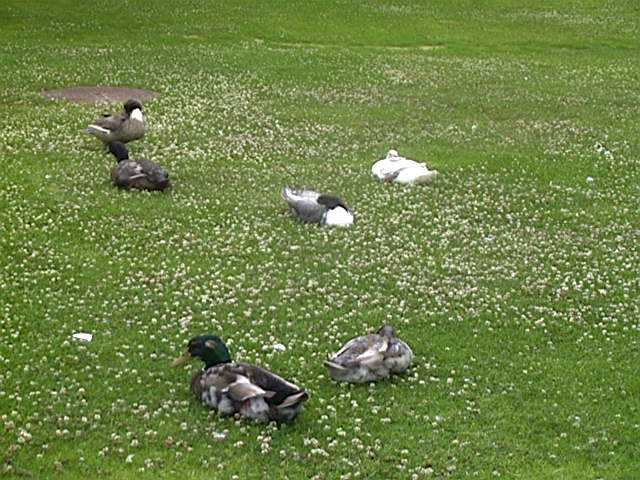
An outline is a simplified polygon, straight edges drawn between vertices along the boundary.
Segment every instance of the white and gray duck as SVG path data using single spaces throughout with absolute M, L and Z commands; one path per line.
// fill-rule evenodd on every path
M 140 138 L 144 135 L 145 127 L 144 117 L 142 113 L 142 105 L 138 99 L 133 98 L 126 101 L 123 105 L 124 111 L 116 113 L 106 113 L 94 120 L 93 122 L 83 129 L 83 131 L 94 135 L 107 144 L 112 141 L 120 141 L 124 143 Z
M 203 334 L 193 337 L 189 342 L 186 352 L 174 361 L 173 365 L 179 365 L 194 358 L 200 358 L 206 365 L 195 373 L 191 381 L 191 388 L 197 399 L 206 405 L 216 409 L 222 413 L 231 415 L 237 413 L 244 417 L 260 422 L 274 421 L 279 422 L 290 422 L 296 417 L 308 395 L 303 389 L 262 367 L 248 363 L 232 361 L 228 349 L 219 336 L 210 334 Z
M 396 149 L 390 149 L 386 157 L 375 162 L 372 167 L 372 174 L 386 182 L 394 182 L 412 185 L 425 183 L 431 180 L 438 175 L 438 171 L 429 169 L 424 163 L 401 156 Z
M 119 141 L 113 141 L 108 144 L 109 151 L 116 157 L 118 163 L 111 170 L 111 177 L 114 184 L 120 187 L 150 190 L 163 190 L 170 186 L 169 173 L 154 162 L 145 158 L 137 158 L 131 159 L 129 156 L 129 151 L 123 143 Z
M 361 383 L 380 380 L 395 374 L 401 373 L 409 367 L 413 359 L 413 352 L 407 343 L 396 337 L 394 327 L 390 325 L 384 325 L 376 333 L 359 336 L 350 340 L 338 351 L 327 358 L 324 362 L 334 380 L 355 383 Z
M 306 189 L 294 190 L 285 185 L 281 191 L 282 198 L 287 202 L 292 213 L 305 221 L 329 225 L 337 225 L 344 226 L 352 224 L 354 220 L 353 213 L 343 198 L 337 195 L 317 192 L 312 190 Z

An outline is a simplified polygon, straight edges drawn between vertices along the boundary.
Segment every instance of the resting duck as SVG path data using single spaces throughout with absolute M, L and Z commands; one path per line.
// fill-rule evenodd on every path
M 287 201 L 291 211 L 300 218 L 306 221 L 329 225 L 349 225 L 353 223 L 354 217 L 345 200 L 336 195 L 321 193 L 309 189 L 293 190 L 285 185 L 282 189 L 281 194 L 284 200 Z
M 118 140 L 124 143 L 137 139 L 143 136 L 145 128 L 144 119 L 142 112 L 142 106 L 139 100 L 133 98 L 128 100 L 124 104 L 124 112 L 105 114 L 95 120 L 82 131 L 93 134 L 107 144 L 112 141 Z
M 372 173 L 379 178 L 386 182 L 393 181 L 404 184 L 417 184 L 424 183 L 430 180 L 439 173 L 435 170 L 429 170 L 425 164 L 400 156 L 397 150 L 392 149 L 388 151 L 386 158 L 375 161 L 372 167 Z
M 329 368 L 330 374 L 334 380 L 355 383 L 361 383 L 383 379 L 391 375 L 400 373 L 407 369 L 413 360 L 413 353 L 410 347 L 403 341 L 396 337 L 394 327 L 390 325 L 383 325 L 377 333 L 359 336 L 350 340 L 337 352 L 323 362 Z
M 266 369 L 249 363 L 233 362 L 225 344 L 218 335 L 204 334 L 193 337 L 189 342 L 186 352 L 173 362 L 173 366 L 181 364 L 193 358 L 204 360 L 205 366 L 194 374 L 191 383 L 191 388 L 196 397 L 205 404 L 225 414 L 233 414 L 238 413 L 242 416 L 260 422 L 276 421 L 281 422 L 288 422 L 296 417 L 308 395 L 304 390 Z
M 130 159 L 128 150 L 124 144 L 120 141 L 113 141 L 108 144 L 109 151 L 117 158 L 118 164 L 111 169 L 111 177 L 114 184 L 120 187 L 153 190 L 163 190 L 170 185 L 168 172 L 150 160 L 144 158 L 136 159 Z

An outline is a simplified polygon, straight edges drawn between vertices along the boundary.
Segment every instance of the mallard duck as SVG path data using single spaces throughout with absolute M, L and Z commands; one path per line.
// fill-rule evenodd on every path
M 294 190 L 285 185 L 281 190 L 281 194 L 284 200 L 287 201 L 291 211 L 300 218 L 306 221 L 329 225 L 349 225 L 353 223 L 354 217 L 350 209 L 343 198 L 337 195 L 321 193 L 311 190 L 306 189 Z
M 82 131 L 93 134 L 107 144 L 112 141 L 118 140 L 124 143 L 137 139 L 143 136 L 145 128 L 144 118 L 142 112 L 142 105 L 138 99 L 133 98 L 124 102 L 124 112 L 104 114 L 96 119 Z
M 400 156 L 397 150 L 391 149 L 388 152 L 386 157 L 375 162 L 372 167 L 372 173 L 379 178 L 387 182 L 394 181 L 398 183 L 407 184 L 411 185 L 424 183 L 430 180 L 439 173 L 435 170 L 429 170 L 424 163 L 417 162 L 417 161 Z
M 362 383 L 382 379 L 394 374 L 400 373 L 407 369 L 413 360 L 413 353 L 411 349 L 406 343 L 395 336 L 395 328 L 390 325 L 384 325 L 374 334 L 369 334 L 356 337 L 350 340 L 337 352 L 323 362 L 329 368 L 330 374 L 334 380 L 355 383 Z
M 196 397 L 205 404 L 227 414 L 237 414 L 261 422 L 275 421 L 280 422 L 288 422 L 296 417 L 308 395 L 304 390 L 266 369 L 252 364 L 232 361 L 228 349 L 219 336 L 208 334 L 194 336 L 189 342 L 186 352 L 174 361 L 173 365 L 179 365 L 193 358 L 200 358 L 206 365 L 195 373 L 191 382 L 191 388 Z
M 144 158 L 134 159 L 129 159 L 129 153 L 125 145 L 119 141 L 113 141 L 108 144 L 109 151 L 117 158 L 118 164 L 111 169 L 111 177 L 114 184 L 120 187 L 153 190 L 163 190 L 170 185 L 168 172 L 150 160 Z

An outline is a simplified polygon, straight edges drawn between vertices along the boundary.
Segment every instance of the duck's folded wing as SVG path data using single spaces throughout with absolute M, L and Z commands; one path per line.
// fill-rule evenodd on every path
M 337 352 L 333 356 L 330 360 L 339 360 L 342 356 L 346 359 L 358 360 L 360 357 L 365 358 L 368 352 L 385 352 L 388 346 L 388 340 L 380 335 L 372 334 L 357 337 L 350 340 Z
M 240 363 L 238 365 L 242 367 L 251 383 L 261 388 L 266 392 L 272 392 L 274 395 L 264 395 L 270 403 L 278 405 L 286 401 L 290 396 L 304 393 L 302 389 L 293 383 L 288 381 L 276 374 L 262 367 L 256 365 Z
M 369 349 L 357 357 L 352 359 L 352 362 L 370 368 L 376 368 L 381 365 L 384 361 L 384 353 L 377 349 Z
M 125 160 L 120 162 L 111 169 L 111 176 L 112 180 L 117 186 L 128 187 L 137 179 L 144 177 L 144 173 L 141 167 L 137 162 Z
M 88 128 L 95 126 L 109 130 L 115 130 L 121 127 L 128 117 L 123 113 L 116 113 L 112 114 L 106 114 L 94 120 Z
M 294 202 L 289 202 L 290 206 L 297 215 L 304 220 L 315 222 L 319 222 L 321 221 L 326 210 L 324 206 L 319 204 L 315 199 L 302 198 Z
M 242 375 L 238 375 L 235 381 L 227 386 L 227 390 L 231 398 L 239 402 L 243 402 L 252 398 L 260 396 L 267 398 L 269 398 L 275 395 L 275 393 L 266 391 L 254 384 L 246 377 Z

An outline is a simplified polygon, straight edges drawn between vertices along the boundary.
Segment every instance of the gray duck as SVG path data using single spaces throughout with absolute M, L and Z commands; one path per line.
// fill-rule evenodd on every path
M 120 141 L 124 143 L 140 138 L 144 135 L 145 127 L 144 117 L 142 113 L 142 105 L 138 99 L 133 98 L 126 101 L 123 105 L 124 111 L 116 113 L 110 113 L 104 114 L 93 121 L 93 122 L 83 129 L 83 131 L 94 135 L 107 144 L 112 141 Z
M 359 336 L 350 340 L 338 351 L 327 358 L 324 362 L 334 380 L 355 383 L 361 383 L 383 379 L 393 374 L 399 374 L 406 370 L 412 362 L 413 353 L 410 347 L 396 336 L 394 327 L 390 325 L 384 325 L 376 333 Z
M 166 170 L 150 160 L 144 158 L 132 159 L 129 157 L 129 153 L 125 145 L 120 141 L 113 141 L 108 144 L 109 151 L 117 158 L 118 162 L 111 170 L 111 177 L 114 184 L 120 187 L 150 190 L 163 190 L 170 186 L 169 174 Z

